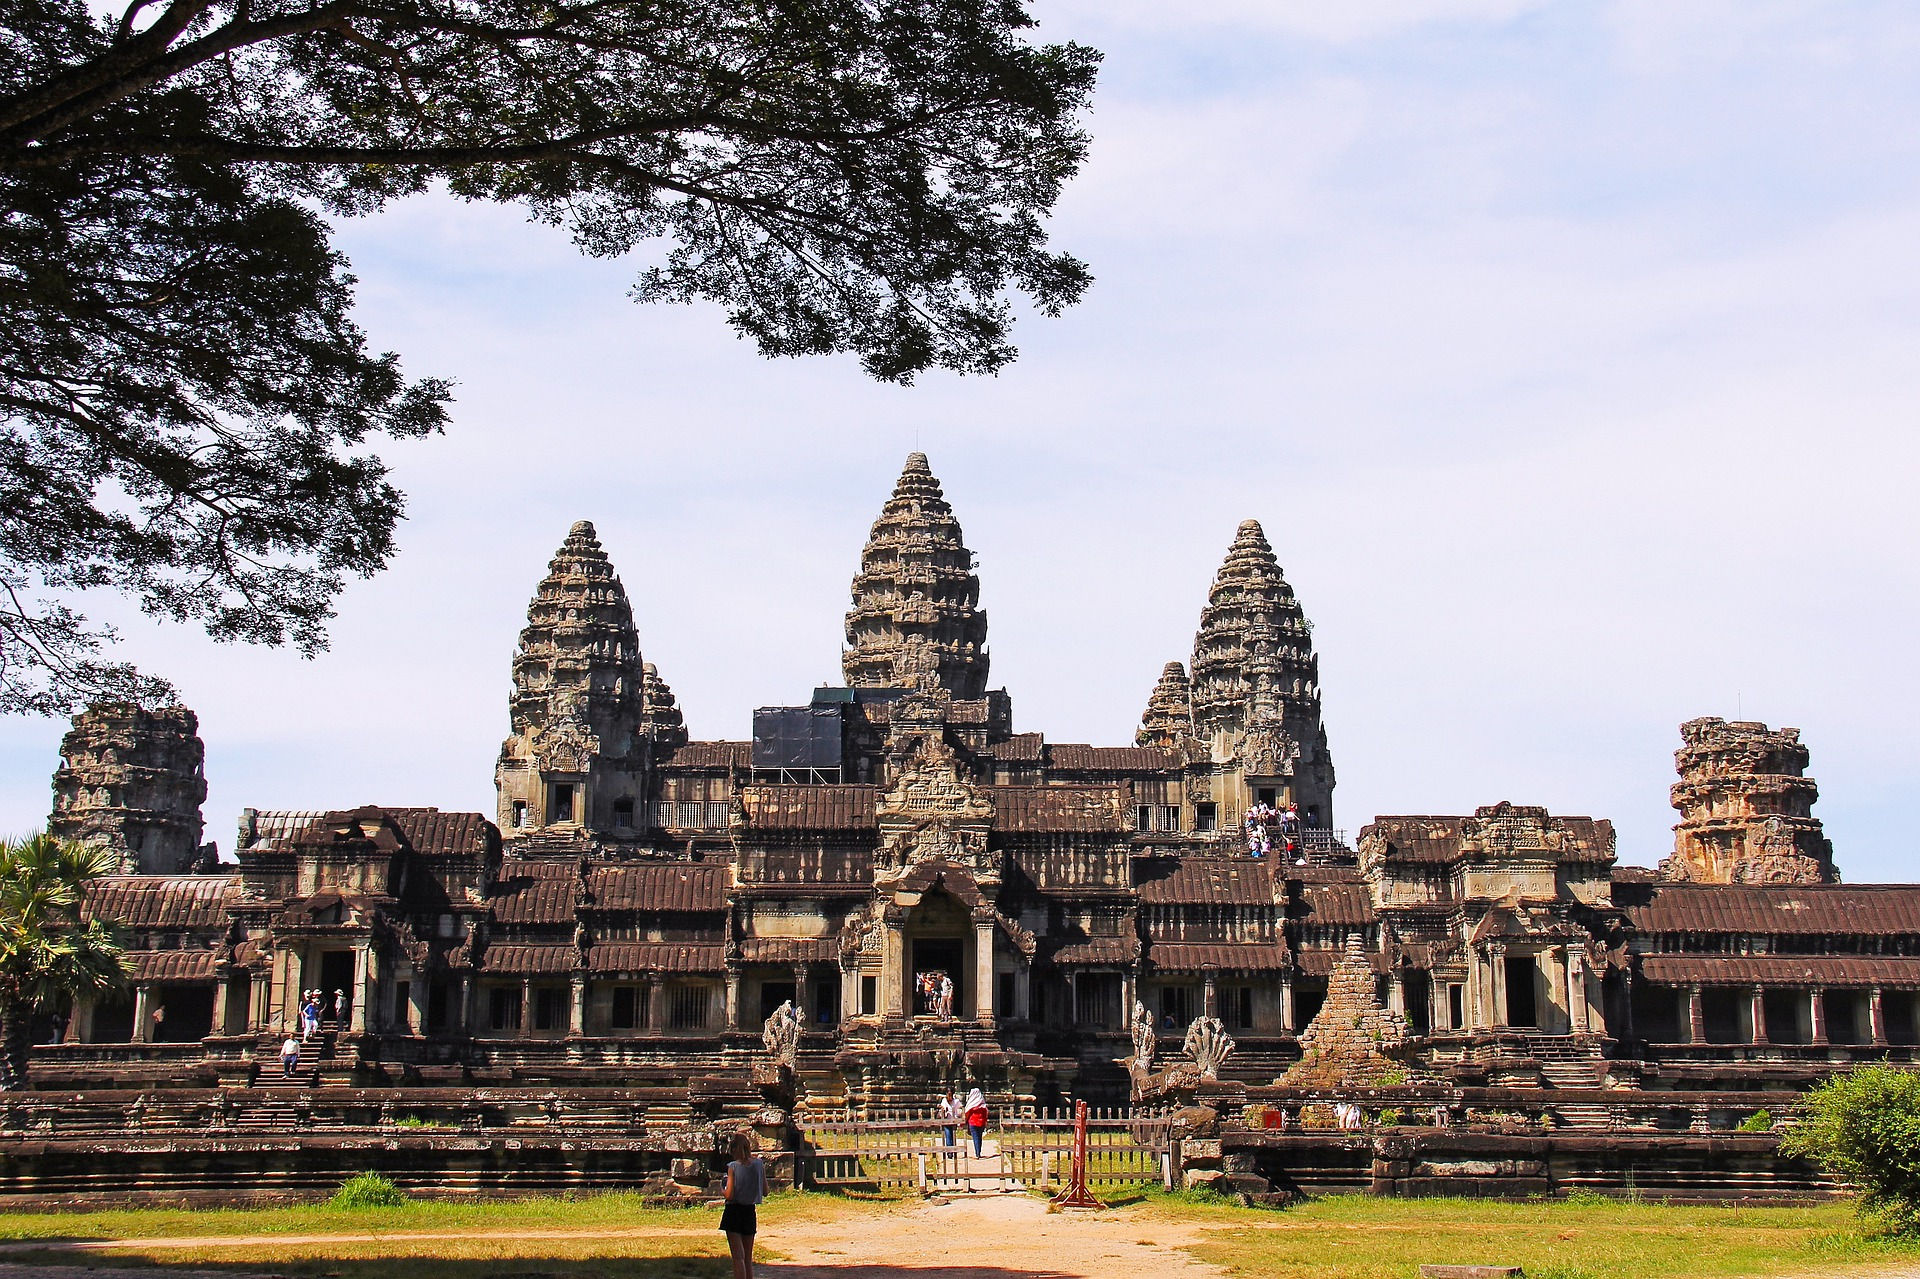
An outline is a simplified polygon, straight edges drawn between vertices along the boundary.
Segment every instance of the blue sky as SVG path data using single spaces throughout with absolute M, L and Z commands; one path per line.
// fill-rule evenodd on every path
M 425 197 L 341 228 L 373 342 L 460 386 L 448 436 L 390 451 L 413 505 L 393 569 L 342 596 L 332 652 L 312 662 L 131 621 L 129 655 L 177 682 L 201 716 L 209 754 L 208 834 L 228 849 L 241 806 L 315 808 L 374 802 L 489 810 L 513 645 L 532 588 L 572 519 L 594 519 L 633 599 L 643 641 L 701 736 L 745 736 L 753 706 L 791 701 L 837 674 L 839 628 L 861 540 L 909 449 L 926 449 L 979 555 L 996 682 L 1012 691 L 1017 726 L 1063 741 L 1126 742 L 1163 662 L 1186 658 L 1207 585 L 1241 518 L 1261 519 L 1316 628 L 1343 827 L 1380 813 L 1459 812 L 1504 798 L 1615 819 L 1623 860 L 1650 864 L 1671 847 L 1668 787 L 1682 719 L 1737 714 L 1802 728 L 1846 878 L 1918 880 L 1901 838 L 1917 760 L 1915 406 L 1920 383 L 1920 10 L 1896 4 L 1534 4 L 1519 0 L 1403 0 L 1348 4 L 1086 2 L 1037 5 L 1045 33 L 1105 50 L 1092 160 L 1057 211 L 1057 241 L 1091 262 L 1097 285 L 1065 318 L 1022 323 L 1020 362 L 997 379 L 929 378 L 910 390 L 866 383 L 850 359 L 763 362 L 707 308 L 639 308 L 624 297 L 639 264 L 592 262 L 515 212 Z M 42 822 L 60 724 L 0 721 L 0 828 Z

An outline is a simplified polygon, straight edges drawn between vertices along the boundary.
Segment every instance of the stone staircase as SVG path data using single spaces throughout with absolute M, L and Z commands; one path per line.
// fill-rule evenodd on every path
M 338 1030 L 337 1023 L 329 1019 L 321 1021 L 319 1032 L 300 1040 L 300 1052 L 293 1074 L 286 1073 L 280 1058 L 280 1051 L 285 1035 L 263 1035 L 255 1049 L 256 1070 L 253 1082 L 256 1087 L 282 1086 L 291 1087 L 312 1087 L 318 1083 L 320 1061 L 332 1059 Z

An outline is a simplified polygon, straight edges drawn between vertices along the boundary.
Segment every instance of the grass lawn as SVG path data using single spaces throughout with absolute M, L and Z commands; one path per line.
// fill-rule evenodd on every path
M 581 1279 L 714 1279 L 731 1274 L 716 1208 L 648 1208 L 634 1195 L 611 1195 L 476 1202 L 416 1200 L 392 1207 L 344 1209 L 324 1204 L 270 1208 L 191 1210 L 151 1209 L 74 1213 L 0 1214 L 0 1260 L 225 1267 L 360 1279 L 404 1273 L 407 1279 L 481 1279 L 485 1276 L 577 1276 Z M 832 1196 L 775 1194 L 760 1209 L 767 1230 L 798 1217 L 818 1222 L 882 1211 L 874 1206 Z M 80 1255 L 31 1250 L 34 1240 L 188 1240 L 212 1236 L 258 1236 L 258 1244 L 199 1248 L 168 1245 Z M 298 1236 L 374 1235 L 376 1239 L 301 1243 Z M 541 1238 L 538 1232 L 592 1232 L 581 1239 Z M 777 1250 L 762 1249 L 762 1257 L 777 1259 Z
M 1233 1207 L 1190 1203 L 1177 1196 L 1148 1195 L 1141 1202 L 1159 1216 L 1211 1227 L 1192 1253 L 1233 1273 L 1263 1279 L 1414 1279 L 1421 1263 L 1519 1265 L 1530 1279 L 1685 1279 L 1726 1276 L 1797 1276 L 1877 1270 L 1920 1272 L 1920 1241 L 1878 1238 L 1859 1226 L 1849 1203 L 1796 1207 L 1687 1207 L 1599 1200 L 1506 1203 L 1474 1200 L 1382 1200 L 1364 1196 L 1329 1197 L 1279 1212 L 1256 1213 Z

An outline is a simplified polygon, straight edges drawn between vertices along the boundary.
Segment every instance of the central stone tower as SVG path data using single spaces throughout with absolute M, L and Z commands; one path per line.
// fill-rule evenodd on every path
M 1683 745 L 1674 756 L 1680 779 L 1671 789 L 1671 803 L 1680 813 L 1673 855 L 1660 864 L 1663 878 L 1708 883 L 1837 883 L 1831 845 L 1810 809 L 1819 795 L 1815 781 L 1804 774 L 1811 757 L 1796 728 L 1770 729 L 1763 723 L 1706 717 L 1682 724 Z
M 945 691 L 957 700 L 976 700 L 985 696 L 990 661 L 986 649 L 987 616 L 978 606 L 979 582 L 959 524 L 923 453 L 911 453 L 894 490 L 872 528 L 852 590 L 853 609 L 846 615 L 843 671 L 848 687 L 903 688 L 924 692 Z

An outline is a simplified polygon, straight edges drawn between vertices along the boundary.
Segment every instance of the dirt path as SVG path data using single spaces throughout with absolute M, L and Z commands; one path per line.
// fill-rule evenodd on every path
M 879 1215 L 828 1222 L 783 1222 L 763 1236 L 763 1244 L 786 1259 L 755 1267 L 767 1279 L 1031 1279 L 1103 1279 L 1120 1274 L 1186 1279 L 1220 1279 L 1224 1271 L 1195 1261 L 1176 1247 L 1198 1237 L 1198 1228 L 1136 1210 L 1090 1213 L 1050 1213 L 1042 1201 L 1023 1195 L 977 1195 L 927 1203 Z M 377 1233 L 129 1238 L 118 1240 L 23 1241 L 0 1248 L 0 1256 L 19 1251 L 83 1253 L 104 1260 L 118 1253 L 163 1254 L 172 1251 L 359 1244 L 378 1242 L 474 1241 L 477 1232 L 392 1232 Z M 501 1234 L 517 1241 L 634 1238 L 711 1237 L 713 1226 L 586 1231 L 515 1230 Z M 24 1272 L 17 1266 L 0 1264 L 0 1279 Z M 33 1273 L 51 1279 L 53 1271 L 43 1268 Z

